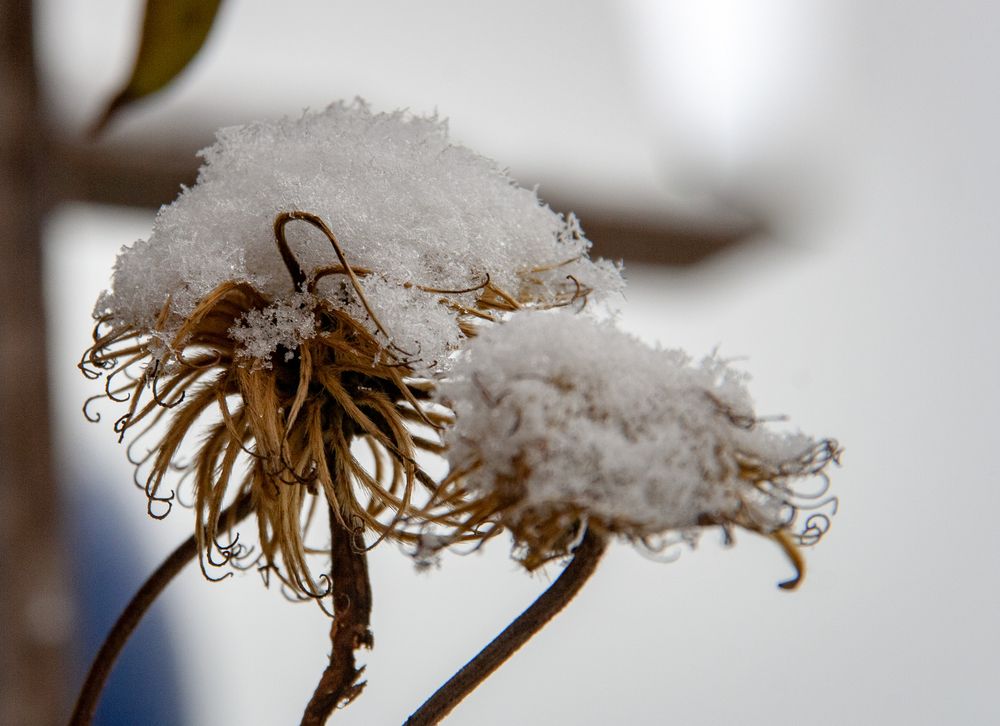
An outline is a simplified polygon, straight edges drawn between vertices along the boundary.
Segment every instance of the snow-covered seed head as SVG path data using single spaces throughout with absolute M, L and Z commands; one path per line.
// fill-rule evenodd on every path
M 292 299 L 278 302 L 244 282 L 224 282 L 205 297 L 170 338 L 163 340 L 160 329 L 115 328 L 103 320 L 83 361 L 84 371 L 108 370 L 105 396 L 130 404 L 115 426 L 121 437 L 138 430 L 130 450 L 151 437 L 154 443 L 135 463 L 147 470 L 143 484 L 152 516 L 166 517 L 176 493 L 168 487 L 178 469 L 192 478 L 202 565 L 236 564 L 247 552 L 234 540 L 221 544 L 218 537 L 227 524 L 217 522 L 225 501 L 249 492 L 259 524 L 260 557 L 296 597 L 321 597 L 328 588 L 307 567 L 305 536 L 320 499 L 355 532 L 361 547 L 365 531 L 406 538 L 395 526 L 401 517 L 413 514 L 414 487 L 421 481 L 433 485 L 414 463 L 418 449 L 437 451 L 437 444 L 412 435 L 407 425 L 411 420 L 438 428 L 447 417 L 425 406 L 429 382 L 417 379 L 404 358 L 348 313 L 315 294 L 315 273 Z M 325 228 L 320 220 L 302 215 L 280 217 L 276 226 L 278 245 L 294 278 L 297 262 L 285 243 L 282 226 L 296 217 Z M 277 345 L 268 358 L 252 356 L 258 329 Z M 366 442 L 375 460 L 374 468 L 362 465 L 350 447 L 355 439 Z M 185 458 L 180 446 L 204 434 L 193 458 Z M 324 520 L 328 507 L 321 507 L 318 514 Z M 337 274 L 354 276 L 349 267 Z M 169 301 L 161 318 L 169 317 Z
M 774 538 L 790 556 L 799 574 L 783 587 L 795 586 L 803 569 L 796 545 L 813 543 L 828 529 L 828 514 L 799 510 L 836 509 L 836 499 L 826 497 L 825 467 L 838 456 L 837 442 L 772 431 L 756 418 L 741 375 L 713 356 L 696 364 L 682 351 L 653 349 L 610 325 L 565 313 L 517 313 L 506 323 L 482 332 L 440 386 L 439 398 L 454 410 L 457 422 L 445 434 L 452 474 L 437 493 L 440 502 L 465 501 L 465 532 L 490 533 L 495 522 L 512 532 L 518 557 L 529 570 L 569 553 L 584 524 L 650 547 L 695 539 L 701 528 L 718 524 L 728 535 L 735 525 Z M 809 492 L 793 488 L 794 480 L 816 477 L 820 485 Z
M 153 516 L 166 516 L 181 478 L 191 481 L 202 565 L 233 564 L 247 551 L 234 540 L 219 542 L 227 524 L 217 522 L 225 501 L 250 493 L 259 526 L 260 558 L 296 596 L 320 596 L 327 588 L 308 568 L 305 553 L 323 551 L 322 534 L 307 545 L 309 522 L 329 508 L 363 539 L 365 532 L 407 539 L 403 521 L 425 521 L 414 491 L 436 487 L 414 462 L 418 451 L 440 452 L 440 442 L 414 434 L 414 425 L 439 431 L 451 413 L 426 401 L 434 381 L 478 323 L 523 308 L 574 305 L 621 288 L 619 269 L 587 258 L 588 243 L 575 223 L 542 206 L 534 192 L 516 186 L 493 162 L 449 142 L 443 122 L 402 114 L 374 114 L 360 101 L 293 120 L 224 129 L 205 156 L 198 183 L 159 212 L 151 238 L 121 250 L 110 289 L 97 301 L 94 343 L 80 365 L 91 378 L 107 374 L 103 397 L 129 404 L 115 426 L 118 434 L 136 433 L 130 451 Z M 373 462 L 361 463 L 351 442 L 366 443 Z M 432 521 L 453 525 L 452 518 L 426 515 Z M 198 440 L 193 456 L 181 448 Z
M 226 282 L 246 283 L 276 303 L 294 305 L 297 291 L 275 253 L 274 221 L 282 212 L 307 212 L 324 221 L 341 244 L 372 310 L 362 307 L 353 282 L 334 270 L 344 265 L 324 234 L 310 225 L 288 226 L 287 237 L 301 270 L 310 273 L 327 270 L 316 282 L 315 293 L 365 324 L 372 333 L 384 338 L 371 319 L 374 311 L 395 346 L 412 353 L 413 365 L 432 367 L 462 343 L 464 326 L 499 309 L 575 304 L 614 295 L 624 285 L 616 265 L 587 258 L 590 245 L 573 216 L 564 217 L 541 203 L 536 192 L 519 186 L 494 162 L 450 141 L 444 121 L 401 113 L 376 114 L 359 100 L 293 119 L 221 129 L 215 145 L 201 152 L 205 160 L 196 184 L 159 211 L 151 237 L 122 250 L 116 263 L 112 289 L 98 299 L 95 317 L 110 316 L 113 324 L 160 331 L 163 339 L 171 339 L 210 292 Z M 256 331 L 253 351 L 262 358 L 281 342 L 281 330 L 270 339 L 264 329 Z M 169 298 L 166 319 L 159 319 Z

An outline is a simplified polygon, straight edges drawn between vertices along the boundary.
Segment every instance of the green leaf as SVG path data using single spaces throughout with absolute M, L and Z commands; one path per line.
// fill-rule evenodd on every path
M 109 121 L 119 110 L 137 100 L 162 89 L 184 70 L 201 48 L 209 34 L 222 0 L 147 0 L 138 52 L 130 78 L 124 86 L 112 99 L 92 129 L 92 135 L 96 136 L 106 127 Z

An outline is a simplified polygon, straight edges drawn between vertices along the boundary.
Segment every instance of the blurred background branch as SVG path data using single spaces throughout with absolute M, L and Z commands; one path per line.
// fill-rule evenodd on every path
M 64 714 L 68 670 L 66 660 L 69 647 L 67 573 L 58 497 L 51 465 L 45 314 L 40 237 L 46 202 L 45 175 L 47 152 L 34 63 L 31 3 L 27 0 L 0 0 L 0 87 L 4 98 L 0 123 L 0 219 L 4 220 L 0 240 L 0 355 L 0 724 L 57 724 Z

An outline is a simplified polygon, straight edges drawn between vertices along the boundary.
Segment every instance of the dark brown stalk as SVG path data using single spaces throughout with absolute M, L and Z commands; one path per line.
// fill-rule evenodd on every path
M 465 698 L 565 607 L 575 596 L 594 572 L 607 546 L 606 536 L 589 529 L 574 552 L 573 559 L 555 582 L 500 634 L 439 689 L 405 722 L 404 726 L 428 726 L 439 723 Z
M 77 700 L 73 713 L 69 722 L 70 726 L 85 726 L 91 723 L 100 697 L 112 668 L 125 644 L 149 608 L 166 587 L 198 553 L 197 539 L 192 535 L 173 552 L 142 585 L 119 617 L 103 643 L 92 664 Z M 251 513 L 253 507 L 250 493 L 242 496 L 219 515 L 219 522 L 239 522 Z
M 331 539 L 331 590 L 334 612 L 330 635 L 332 648 L 329 662 L 301 719 L 301 726 L 322 726 L 336 707 L 348 704 L 360 694 L 366 684 L 358 681 L 365 667 L 356 667 L 355 651 L 361 647 L 372 648 L 373 637 L 369 627 L 372 599 L 364 542 L 355 542 L 353 532 L 346 527 L 340 516 L 331 508 L 330 513 Z

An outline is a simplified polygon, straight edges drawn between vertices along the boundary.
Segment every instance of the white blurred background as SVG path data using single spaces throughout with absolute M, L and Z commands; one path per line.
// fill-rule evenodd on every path
M 1000 466 L 986 454 L 995 446 L 1000 361 L 996 181 L 1000 119 L 1000 5 L 988 2 L 781 0 L 308 2 L 227 2 L 206 50 L 175 87 L 121 118 L 101 144 L 204 140 L 215 126 L 291 114 L 360 94 L 381 111 L 402 107 L 449 116 L 453 138 L 499 160 L 521 181 L 571 207 L 645 220 L 679 219 L 698 226 L 759 221 L 763 231 L 687 266 L 624 263 L 630 286 L 622 324 L 645 339 L 700 355 L 717 346 L 751 372 L 759 414 L 783 414 L 810 434 L 835 436 L 847 447 L 843 468 L 832 473 L 841 508 L 826 539 L 808 555 L 808 578 L 795 594 L 775 588 L 790 570 L 774 545 L 745 534 L 728 550 L 712 532 L 674 564 L 653 563 L 624 545 L 615 546 L 579 599 L 452 714 L 454 724 L 990 724 L 1000 722 L 995 690 L 1000 679 L 1000 558 L 993 529 L 1000 503 Z M 179 712 L 188 724 L 282 724 L 296 722 L 326 660 L 329 623 L 314 606 L 288 604 L 251 574 L 210 585 L 192 567 L 167 591 L 162 606 L 180 674 Z M 134 543 L 143 570 L 151 570 L 191 529 L 191 513 L 178 509 L 163 523 L 150 520 L 109 422 L 87 425 L 79 405 L 96 390 L 74 367 L 90 336 L 89 312 L 121 245 L 148 234 L 155 210 L 66 203 L 50 214 L 45 225 L 47 304 L 59 471 L 78 506 L 105 508 Z M 375 649 L 366 655 L 368 688 L 334 723 L 397 724 L 536 596 L 560 569 L 532 578 L 519 571 L 499 538 L 482 555 L 446 558 L 441 569 L 420 575 L 392 545 L 372 553 Z M 48 108 L 67 136 L 80 135 L 130 68 L 142 7 L 130 0 L 46 0 L 36 3 L 37 49 Z M 147 664 L 148 689 L 158 688 L 158 663 Z

